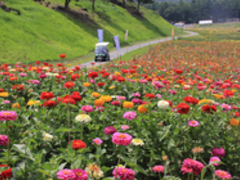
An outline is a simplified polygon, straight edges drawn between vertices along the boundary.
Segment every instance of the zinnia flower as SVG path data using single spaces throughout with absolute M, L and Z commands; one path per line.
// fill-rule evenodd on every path
M 212 155 L 218 157 L 224 157 L 225 155 L 225 151 L 221 146 L 218 150 L 218 148 L 213 148 L 211 152 Z
M 132 144 L 135 146 L 143 146 L 144 144 L 143 140 L 141 139 L 132 139 Z
M 121 129 L 125 130 L 129 129 L 129 126 L 125 125 L 123 125 L 122 124 Z
M 213 162 L 221 162 L 220 158 L 216 157 L 211 157 L 209 163 L 209 164 Z M 215 166 L 219 166 L 221 164 L 219 163 L 214 163 L 211 165 Z
M 44 131 L 43 137 L 44 135 L 43 140 L 46 141 L 51 141 L 53 138 L 53 136 L 45 132 Z
M 79 140 L 74 140 L 72 143 L 72 148 L 76 150 L 79 150 L 87 147 L 85 143 L 83 141 Z
M 40 96 L 40 99 L 44 99 L 43 100 L 45 99 L 48 100 L 54 98 L 54 97 L 53 93 L 49 92 L 42 92 Z
M 65 88 L 69 89 L 74 87 L 75 86 L 74 82 L 70 81 L 68 83 L 67 81 L 64 85 Z
M 113 176 L 116 178 L 120 178 L 120 180 L 134 180 L 134 178 L 135 172 L 133 170 L 126 168 L 120 167 L 118 167 L 114 169 L 113 172 Z
M 8 167 L 8 165 L 4 164 L 2 164 L 1 166 L 0 164 L 0 168 L 7 168 L 6 170 L 0 171 L 0 180 L 4 180 L 9 179 L 12 177 L 12 169 L 10 167 L 8 169 Z
M 93 110 L 92 106 L 88 105 L 83 105 L 85 106 L 82 106 L 81 110 L 86 113 L 89 113 L 93 111 Z
M 14 111 L 0 111 L 0 121 L 7 121 L 8 120 L 13 121 L 17 119 L 17 113 Z
M 116 131 L 116 130 L 113 126 L 109 126 L 105 128 L 104 131 L 105 135 L 113 135 Z
M 129 112 L 125 112 L 123 116 L 123 118 L 130 120 L 132 120 L 136 118 L 137 117 L 137 113 L 132 111 L 127 111 Z
M 157 104 L 158 108 L 163 109 L 169 108 L 170 106 L 168 101 L 164 100 L 160 100 L 160 102 L 159 100 Z
M 87 167 L 85 169 L 85 170 L 88 174 L 89 177 L 94 177 L 92 178 L 98 179 L 102 178 L 104 176 L 103 171 L 95 164 L 94 163 L 87 165 Z
M 177 108 L 177 112 L 181 114 L 188 114 L 188 113 L 190 109 L 189 105 L 185 103 L 179 103 L 176 108 Z
M 192 120 L 188 122 L 188 125 L 194 127 L 195 127 L 199 126 L 199 122 L 195 120 Z
M 72 171 L 75 175 L 75 178 L 71 179 L 74 180 L 87 180 L 88 179 L 88 175 L 87 172 L 81 169 L 72 169 Z
M 133 108 L 134 107 L 134 103 L 127 101 L 126 100 L 123 104 L 123 107 L 126 108 Z
M 131 137 L 130 135 L 126 133 L 121 133 L 117 132 L 113 134 L 112 138 L 112 142 L 118 145 L 122 145 L 126 146 L 130 144 L 131 144 L 132 139 L 132 135 Z
M 195 173 L 193 174 L 198 175 L 200 172 L 201 174 L 201 172 L 204 167 L 204 166 L 201 162 L 188 158 L 184 160 L 182 166 L 181 171 L 183 171 L 183 174 L 188 173 Z
M 157 165 L 152 168 L 155 173 L 159 172 L 163 173 L 164 171 L 164 166 L 160 165 Z
M 9 140 L 7 135 L 0 135 L 0 145 L 6 146 L 10 141 L 11 140 Z
M 103 142 L 100 138 L 97 138 L 93 139 L 93 142 L 97 145 L 99 145 L 103 143 Z
M 223 179 L 227 179 L 225 180 L 231 179 L 231 175 L 226 171 L 220 170 L 216 170 L 214 173 L 215 175 Z
M 83 114 L 79 114 L 81 115 L 77 115 L 75 118 L 75 120 L 76 122 L 87 123 L 91 121 L 91 117 L 89 115 Z
M 213 114 L 215 111 L 216 113 L 217 108 L 213 105 L 209 106 L 211 105 L 205 104 L 207 105 L 202 106 L 202 110 L 203 112 Z
M 72 170 L 68 169 L 64 169 L 62 170 L 58 172 L 57 172 L 56 176 L 57 174 L 58 179 L 67 180 L 72 179 L 76 177 L 74 172 Z

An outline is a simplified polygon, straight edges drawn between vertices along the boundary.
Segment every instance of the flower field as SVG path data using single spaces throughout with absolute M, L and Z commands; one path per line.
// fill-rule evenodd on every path
M 37 62 L 33 65 L 16 64 L 11 67 L 7 64 L 2 64 L 0 71 L 0 101 L 1 105 L 0 114 L 0 179 L 29 180 L 55 180 L 59 179 L 84 180 L 102 179 L 107 180 L 115 179 L 126 180 L 136 179 L 141 180 L 169 179 L 176 180 L 230 179 L 234 176 L 239 176 L 240 160 L 239 122 L 240 118 L 240 47 L 238 42 L 213 42 L 176 41 L 159 44 L 149 50 L 148 54 L 134 58 L 130 61 L 115 61 L 96 67 L 87 68 L 77 67 L 71 69 L 60 63 L 55 67 L 48 63 Z M 64 62 L 65 54 L 60 55 Z

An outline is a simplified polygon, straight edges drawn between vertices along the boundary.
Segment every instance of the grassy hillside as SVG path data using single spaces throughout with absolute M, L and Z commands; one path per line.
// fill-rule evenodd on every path
M 88 53 L 94 49 L 94 44 L 98 41 L 97 32 L 98 28 L 104 29 L 104 41 L 108 41 L 112 44 L 114 35 L 119 35 L 121 46 L 137 41 L 145 40 L 162 36 L 166 36 L 170 35 L 172 26 L 162 18 L 154 12 L 141 7 L 141 15 L 136 14 L 136 9 L 132 9 L 137 5 L 130 5 L 125 9 L 119 6 L 106 1 L 96 0 L 96 9 L 94 14 L 91 9 L 91 2 L 88 0 L 82 0 L 77 3 L 73 0 L 70 5 L 71 10 L 67 12 L 59 10 L 54 10 L 51 8 L 63 4 L 65 0 L 44 0 L 51 3 L 49 8 L 30 0 L 5 0 L 4 3 L 9 7 L 15 8 L 21 11 L 20 17 L 13 12 L 8 13 L 0 9 L 0 22 L 1 26 L 0 31 L 0 62 L 4 62 L 13 63 L 18 61 L 25 62 L 33 62 L 37 60 L 57 60 L 60 53 L 65 53 L 68 59 L 74 58 Z M 126 28 L 129 30 L 129 37 L 128 41 L 124 41 Z M 89 11 L 80 10 L 85 8 Z

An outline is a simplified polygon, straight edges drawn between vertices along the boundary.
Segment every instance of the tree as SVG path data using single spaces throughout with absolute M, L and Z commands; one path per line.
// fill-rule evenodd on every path
M 137 12 L 139 13 L 140 6 L 141 2 L 143 4 L 148 4 L 153 3 L 153 0 L 137 0 L 137 6 L 138 4 Z
M 71 1 L 72 0 L 65 0 L 65 7 L 64 5 L 65 9 L 66 10 L 67 10 Z

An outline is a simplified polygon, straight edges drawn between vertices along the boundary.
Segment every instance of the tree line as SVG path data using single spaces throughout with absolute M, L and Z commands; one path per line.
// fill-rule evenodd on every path
M 150 4 L 146 4 L 145 7 L 146 7 L 153 10 L 158 12 L 162 17 L 169 21 L 173 22 L 177 22 L 182 21 L 186 23 L 196 23 L 200 20 L 212 19 L 214 22 L 218 22 L 220 19 L 233 18 L 240 18 L 240 0 L 189 0 L 191 1 L 185 0 L 186 1 L 180 0 L 174 0 L 168 1 L 164 0 L 160 0 Z

